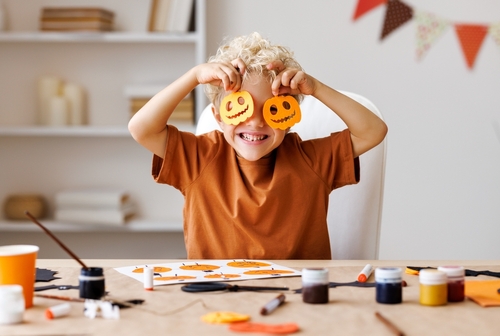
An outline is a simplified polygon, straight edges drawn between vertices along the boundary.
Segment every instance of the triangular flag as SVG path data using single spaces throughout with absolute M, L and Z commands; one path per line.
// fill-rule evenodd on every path
M 493 38 L 497 44 L 498 45 L 500 46 L 500 22 L 498 22 L 498 23 L 490 25 L 489 29 L 489 33 Z
M 488 31 L 488 27 L 484 25 L 462 24 L 455 24 L 455 30 L 459 39 L 465 57 L 469 68 L 472 69 L 477 55 L 485 37 Z
M 388 0 L 358 0 L 357 6 L 355 12 L 353 16 L 353 21 L 354 21 L 366 13 L 379 6 L 380 5 L 387 3 Z
M 436 39 L 442 35 L 450 25 L 449 21 L 440 18 L 433 14 L 421 11 L 416 11 L 415 15 L 415 19 L 417 23 L 416 31 L 417 49 L 417 59 L 420 60 L 429 49 Z
M 383 30 L 382 29 L 381 39 L 383 39 L 393 31 L 408 21 L 412 19 L 413 15 L 413 9 L 399 0 L 389 0 L 387 4 L 387 8 L 385 16 Z

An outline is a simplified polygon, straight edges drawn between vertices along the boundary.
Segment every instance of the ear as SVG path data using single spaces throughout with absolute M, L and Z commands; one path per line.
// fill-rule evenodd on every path
M 221 125 L 223 122 L 221 118 L 220 113 L 215 107 L 213 104 L 212 105 L 211 109 L 214 117 L 218 124 Z

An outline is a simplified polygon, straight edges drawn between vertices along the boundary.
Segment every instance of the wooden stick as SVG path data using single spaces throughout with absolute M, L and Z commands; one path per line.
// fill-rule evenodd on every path
M 387 326 L 391 331 L 394 335 L 403 336 L 404 336 L 404 333 L 400 330 L 391 322 L 380 314 L 379 312 L 375 312 L 375 316 Z
M 84 269 L 87 270 L 88 268 L 79 258 L 56 237 L 46 228 L 39 222 L 27 211 L 24 213 L 37 225 L 44 230 L 46 234 L 47 234 L 58 243 L 58 245 L 68 253 L 74 259 L 81 264 Z
M 51 295 L 41 294 L 33 294 L 37 297 L 53 299 L 60 300 L 68 301 L 81 302 L 85 302 L 85 299 L 81 298 L 77 298 L 62 296 Z

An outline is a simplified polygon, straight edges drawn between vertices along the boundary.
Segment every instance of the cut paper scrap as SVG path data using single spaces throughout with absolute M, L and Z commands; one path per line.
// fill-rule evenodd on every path
M 449 28 L 450 22 L 435 15 L 427 12 L 417 10 L 419 11 L 415 11 L 416 29 L 416 36 L 417 48 L 416 52 L 417 60 L 421 60 L 424 55 L 430 48 L 435 41 Z
M 485 281 L 465 281 L 465 296 L 472 300 L 483 307 L 500 306 L 500 295 L 497 290 L 500 289 L 500 280 L 489 280 Z
M 498 46 L 500 46 L 500 22 L 493 24 L 490 25 L 489 29 L 489 33 L 492 37 Z
M 455 30 L 461 45 L 468 66 L 471 70 L 473 68 L 476 57 L 482 45 L 484 39 L 488 31 L 488 26 L 484 25 L 476 24 L 455 24 Z
M 213 324 L 218 324 L 238 322 L 248 321 L 251 317 L 248 315 L 242 314 L 234 312 L 226 311 L 222 311 L 220 312 L 213 312 L 202 316 L 202 321 Z
M 273 324 L 262 323 L 242 322 L 237 322 L 229 324 L 229 330 L 237 332 L 253 333 L 276 334 L 284 334 L 286 335 L 300 331 L 299 330 L 299 326 L 295 323 Z
M 382 40 L 392 32 L 413 18 L 413 9 L 404 3 L 398 0 L 388 0 L 387 5 L 383 27 L 380 39 Z
M 226 281 L 234 281 L 265 278 L 300 276 L 302 272 L 267 261 L 253 260 L 205 260 L 203 261 L 191 261 L 161 264 L 147 265 L 154 268 L 154 275 L 153 282 L 154 286 L 185 283 L 206 282 L 210 282 L 216 279 Z M 138 281 L 143 282 L 143 270 L 146 265 L 135 265 L 115 268 L 115 270 Z
M 388 0 L 358 0 L 357 4 L 356 9 L 353 16 L 353 20 L 355 20 L 362 16 L 368 12 L 383 4 L 387 3 Z

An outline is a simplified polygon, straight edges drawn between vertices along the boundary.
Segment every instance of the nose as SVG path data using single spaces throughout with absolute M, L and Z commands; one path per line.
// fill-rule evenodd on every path
M 249 126 L 258 127 L 262 127 L 266 124 L 265 120 L 263 116 L 263 111 L 262 106 L 254 106 L 254 111 L 252 115 L 246 121 L 245 119 L 245 124 Z

